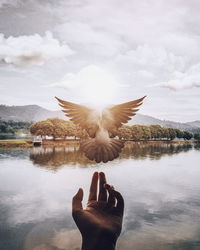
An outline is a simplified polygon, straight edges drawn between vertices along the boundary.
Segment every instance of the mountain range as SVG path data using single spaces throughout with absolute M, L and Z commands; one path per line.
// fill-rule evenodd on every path
M 37 105 L 14 106 L 1 105 L 0 106 L 0 119 L 3 120 L 9 120 L 20 121 L 33 122 L 41 120 L 44 120 L 48 118 L 58 117 L 64 119 L 66 119 L 62 111 L 51 111 Z M 178 128 L 178 129 L 191 131 L 193 132 L 200 131 L 200 120 L 189 122 L 184 123 L 158 119 L 150 116 L 141 114 L 137 114 L 129 123 L 131 125 L 137 124 L 146 125 L 160 125 L 166 127 Z

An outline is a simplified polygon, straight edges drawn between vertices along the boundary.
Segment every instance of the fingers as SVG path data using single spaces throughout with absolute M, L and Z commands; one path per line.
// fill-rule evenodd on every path
M 114 194 L 113 194 L 111 186 L 109 184 L 105 184 L 104 186 L 107 191 L 108 191 L 109 195 L 107 203 L 108 203 L 108 207 L 114 207 L 115 205 L 115 200 L 116 202 L 115 198 Z
M 98 172 L 95 172 L 93 175 L 91 183 L 89 192 L 89 196 L 88 201 L 97 200 L 97 188 L 98 176 Z
M 119 192 L 114 190 L 115 189 L 112 189 L 110 185 L 106 184 L 105 187 L 108 190 L 109 194 L 108 202 L 108 206 L 113 207 L 114 207 L 115 203 L 115 198 L 117 201 L 117 205 L 116 203 L 115 211 L 121 215 L 123 215 L 124 207 L 124 200 L 122 196 Z
M 99 191 L 98 200 L 101 201 L 107 201 L 107 191 L 104 186 L 106 183 L 106 178 L 104 173 L 102 172 L 100 172 L 99 175 Z
M 115 197 L 112 191 L 109 190 L 108 193 L 109 191 L 108 205 L 110 207 L 114 207 L 116 202 Z
M 99 172 L 95 172 L 93 175 L 90 187 L 89 194 L 88 202 L 97 200 L 97 190 L 98 178 L 99 180 L 99 190 L 98 201 L 107 201 L 108 206 L 110 207 L 114 207 L 116 212 L 121 215 L 123 215 L 124 209 L 124 200 L 122 196 L 119 192 L 114 190 L 111 186 L 106 183 L 106 178 L 104 173 L 103 172 L 97 173 Z M 78 193 L 74 196 L 73 201 L 73 207 L 80 209 L 78 210 L 82 209 L 83 190 L 79 189 Z M 107 190 L 109 194 L 108 201 L 107 199 Z M 117 200 L 117 204 L 115 206 L 115 204 Z
M 78 211 L 83 209 L 82 205 L 83 195 L 83 189 L 81 188 L 80 187 L 77 193 L 76 193 L 72 200 L 72 210 L 73 212 Z
M 122 196 L 118 191 L 112 190 L 113 194 L 117 201 L 116 210 L 119 214 L 123 215 L 124 209 L 124 200 Z

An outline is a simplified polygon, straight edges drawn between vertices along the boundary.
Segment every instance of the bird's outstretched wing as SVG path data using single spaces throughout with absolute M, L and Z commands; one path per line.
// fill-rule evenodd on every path
M 82 105 L 77 104 L 59 99 L 60 98 L 55 97 L 58 101 L 60 106 L 64 109 L 61 110 L 65 113 L 65 115 L 71 118 L 69 119 L 87 131 L 90 137 L 94 138 L 96 134 L 98 127 L 96 120 L 97 120 L 97 115 L 94 110 Z
M 137 114 L 135 113 L 139 110 L 138 108 L 142 103 L 142 102 L 146 96 L 136 100 L 124 103 L 107 108 L 103 111 L 102 119 L 104 128 L 108 130 L 111 137 L 113 137 L 117 134 L 117 130 L 123 123 L 127 123 L 131 118 L 133 116 Z

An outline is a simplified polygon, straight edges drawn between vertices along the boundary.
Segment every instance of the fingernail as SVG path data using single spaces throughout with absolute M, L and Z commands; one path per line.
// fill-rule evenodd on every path
M 100 177 L 105 176 L 104 172 L 100 172 L 99 175 L 102 176 Z

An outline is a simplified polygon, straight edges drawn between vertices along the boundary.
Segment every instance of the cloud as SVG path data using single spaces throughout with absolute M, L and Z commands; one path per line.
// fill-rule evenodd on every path
M 108 1 L 104 0 L 101 1 L 90 0 L 77 4 L 63 2 L 61 7 L 59 6 L 57 10 L 62 19 L 62 23 L 59 23 L 55 28 L 62 39 L 66 39 L 70 43 L 74 43 L 82 52 L 86 51 L 90 54 L 110 56 L 120 53 L 140 45 L 148 44 L 156 46 L 162 46 L 170 48 L 173 52 L 177 51 L 184 54 L 192 54 L 199 47 L 196 36 L 193 36 L 190 27 L 197 25 L 191 16 L 190 9 L 192 5 L 186 3 L 182 5 L 177 1 L 172 1 L 166 2 L 162 1 L 158 2 L 154 0 L 148 1 L 142 0 L 139 2 L 134 0 L 125 2 L 121 0 L 114 1 L 112 0 Z M 192 20 L 190 23 L 185 20 Z M 188 44 L 190 48 L 188 51 Z M 187 23 L 187 28 L 185 27 Z
M 161 47 L 151 46 L 147 44 L 143 45 L 136 46 L 136 49 L 127 51 L 126 53 L 118 55 L 115 61 L 119 68 L 125 72 L 131 72 L 131 77 L 134 77 L 137 82 L 142 83 L 150 81 L 154 81 L 158 78 L 165 79 L 165 77 L 172 73 L 176 70 L 183 70 L 185 66 L 185 62 L 183 56 L 178 56 L 173 53 L 165 48 L 160 46 Z
M 125 90 L 121 90 L 119 97 L 122 102 L 144 94 L 148 95 L 149 104 L 144 106 L 142 112 L 165 119 L 185 120 L 198 119 L 200 112 L 194 109 L 199 103 L 199 97 L 197 91 L 198 84 L 197 73 L 190 73 L 189 69 L 200 62 L 200 38 L 199 34 L 200 26 L 199 5 L 198 1 L 182 1 L 178 0 L 160 1 L 153 0 L 149 1 L 144 0 L 138 1 L 108 0 L 67 1 L 45 0 L 26 0 L 2 0 L 3 10 L 0 14 L 0 30 L 7 37 L 11 36 L 20 37 L 24 34 L 29 35 L 37 33 L 42 37 L 46 30 L 50 30 L 58 40 L 65 42 L 77 54 L 70 56 L 70 60 L 53 60 L 42 67 L 29 67 L 29 72 L 25 69 L 30 86 L 37 86 L 54 83 L 63 88 L 50 88 L 46 91 L 40 92 L 38 97 L 38 91 L 30 92 L 30 88 L 25 81 L 25 73 L 15 79 L 13 69 L 21 72 L 21 68 L 7 66 L 3 57 L 4 66 L 1 70 L 8 70 L 7 81 L 1 80 L 6 89 L 8 84 L 14 88 L 13 93 L 8 100 L 4 97 L 10 95 L 10 89 L 1 91 L 1 98 L 6 103 L 23 105 L 19 90 L 16 97 L 17 82 L 24 86 L 23 91 L 23 96 L 28 96 L 26 103 L 37 103 L 50 109 L 53 104 L 48 101 L 52 96 L 65 97 L 69 100 L 82 102 L 83 92 L 76 90 L 75 80 L 79 72 L 88 65 L 100 65 L 116 77 L 118 82 L 129 85 Z M 31 64 L 37 64 L 44 60 L 36 56 L 30 60 Z M 25 64 L 23 59 L 14 56 L 14 60 L 20 61 L 10 63 L 17 65 Z M 191 97 L 191 110 L 186 113 L 188 105 L 185 101 Z M 188 91 L 170 91 L 170 89 L 184 89 Z M 154 84 L 155 88 L 147 87 Z M 13 6 L 11 2 L 19 4 Z
M 13 64 L 19 66 L 24 66 L 33 64 L 40 65 L 47 61 L 54 59 L 63 58 L 67 56 L 71 55 L 75 52 L 70 49 L 68 45 L 62 44 L 55 38 L 53 36 L 51 32 L 47 31 L 43 37 L 38 34 L 27 36 L 11 37 L 5 38 L 3 34 L 0 34 L 0 61 L 1 61 L 7 64 Z
M 86 23 L 78 22 L 68 22 L 61 25 L 58 25 L 56 30 L 61 38 L 66 40 L 71 44 L 77 48 L 81 49 L 81 53 L 87 53 L 85 54 L 101 57 L 111 57 L 119 53 L 119 51 L 124 49 L 125 47 L 126 49 L 126 44 L 115 35 L 111 33 L 104 30 L 99 30 L 95 28 L 93 28 L 90 24 Z
M 21 0 L 0 0 L 0 8 L 5 6 L 8 5 L 16 6 L 20 1 Z
M 177 71 L 173 73 L 172 77 L 168 81 L 158 84 L 152 85 L 158 87 L 171 89 L 172 90 L 179 90 L 196 88 L 200 88 L 200 63 L 190 67 L 185 73 Z

